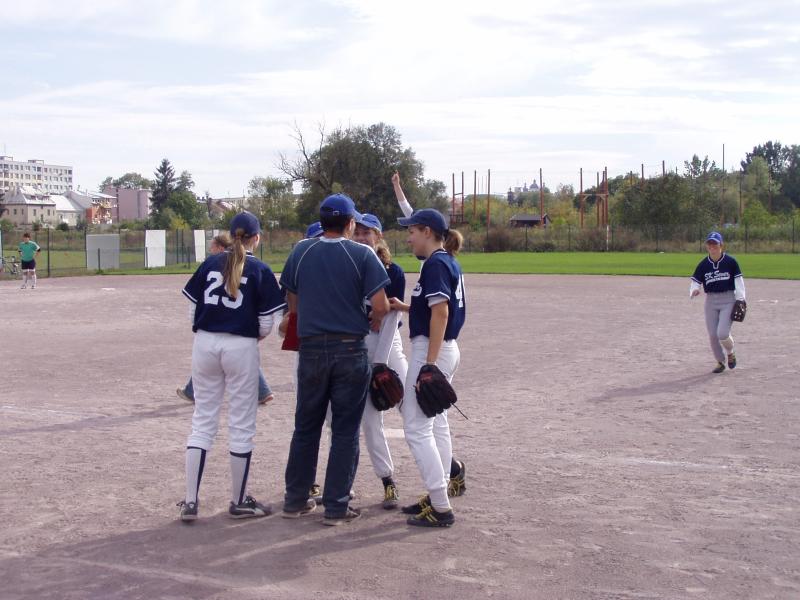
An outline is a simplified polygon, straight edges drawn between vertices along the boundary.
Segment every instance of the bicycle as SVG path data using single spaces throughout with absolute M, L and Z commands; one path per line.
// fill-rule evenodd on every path
M 12 278 L 19 278 L 21 273 L 20 268 L 20 264 L 17 260 L 16 256 L 9 257 L 0 257 L 0 272 L 4 273 L 8 276 Z

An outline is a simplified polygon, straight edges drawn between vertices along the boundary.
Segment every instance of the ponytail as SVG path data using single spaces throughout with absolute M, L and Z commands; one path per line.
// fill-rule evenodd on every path
M 221 248 L 227 250 L 232 244 L 230 236 L 227 232 L 221 232 L 212 238 L 212 241 L 217 244 Z
M 388 268 L 392 263 L 392 255 L 390 250 L 384 239 L 380 239 L 375 246 L 375 250 L 377 255 L 385 267 Z
M 244 230 L 240 228 L 235 231 L 232 242 L 228 250 L 228 254 L 224 270 L 223 279 L 226 291 L 231 298 L 236 299 L 240 286 L 246 255 L 244 242 L 250 238 L 244 235 Z
M 463 237 L 461 233 L 454 229 L 449 229 L 444 238 L 444 248 L 446 252 L 452 256 L 457 256 L 463 245 Z

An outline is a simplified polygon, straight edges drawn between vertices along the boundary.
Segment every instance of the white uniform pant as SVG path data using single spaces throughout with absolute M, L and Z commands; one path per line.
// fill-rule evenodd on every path
M 452 447 L 446 410 L 432 418 L 427 417 L 420 408 L 416 400 L 415 385 L 421 367 L 426 365 L 429 339 L 423 336 L 416 336 L 411 341 L 412 347 L 407 376 L 405 382 L 404 396 L 401 412 L 403 417 L 405 437 L 419 469 L 424 484 L 431 498 L 431 503 L 437 511 L 449 510 L 450 506 L 447 494 L 447 488 L 452 457 Z M 455 340 L 443 342 L 436 365 L 451 382 L 460 362 L 460 351 Z
M 258 396 L 258 372 L 260 360 L 257 339 L 225 333 L 214 333 L 200 330 L 195 333 L 192 356 L 192 376 L 195 398 L 194 412 L 192 420 L 192 431 L 187 442 L 187 446 L 210 450 L 219 425 L 219 413 L 227 390 L 229 398 L 228 418 L 229 422 L 229 447 L 231 452 L 244 453 L 252 451 L 255 432 Z
M 393 464 L 387 440 L 385 436 L 383 421 L 383 411 L 378 411 L 374 406 L 368 397 L 362 419 L 362 429 L 367 450 L 376 476 L 380 478 L 393 476 Z M 392 342 L 388 362 L 388 366 L 398 373 L 400 380 L 405 382 L 408 369 L 408 363 L 404 354 L 400 332 L 396 328 Z M 377 332 L 370 332 L 365 339 L 370 363 L 372 363 L 379 336 Z

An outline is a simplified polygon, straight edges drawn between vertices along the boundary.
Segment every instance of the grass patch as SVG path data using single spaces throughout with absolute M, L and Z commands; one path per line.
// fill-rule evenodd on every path
M 585 253 L 581 252 L 539 253 L 510 252 L 506 253 L 469 253 L 460 255 L 458 259 L 465 273 L 524 274 L 569 274 L 666 276 L 689 277 L 702 257 L 700 253 Z M 736 256 L 746 278 L 755 278 L 800 280 L 800 254 L 741 254 Z M 145 269 L 133 254 L 123 251 L 120 257 L 122 268 L 115 270 L 103 269 L 104 274 L 190 274 L 197 268 L 197 264 L 180 264 L 159 268 Z M 63 268 L 65 275 L 83 274 L 81 270 L 85 268 L 85 257 L 82 251 L 51 255 L 53 275 L 58 276 Z M 395 261 L 409 273 L 418 272 L 420 263 L 415 257 L 407 254 L 395 255 Z M 263 259 L 276 273 L 282 270 L 287 254 L 264 254 Z M 46 261 L 37 259 L 40 274 L 44 274 Z

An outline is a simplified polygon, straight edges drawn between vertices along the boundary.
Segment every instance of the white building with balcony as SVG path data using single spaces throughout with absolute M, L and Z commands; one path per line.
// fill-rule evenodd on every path
M 0 191 L 8 192 L 16 187 L 35 187 L 46 193 L 53 194 L 63 194 L 73 188 L 73 168 L 69 166 L 48 164 L 42 160 L 34 159 L 23 161 L 17 161 L 11 156 L 0 155 Z

